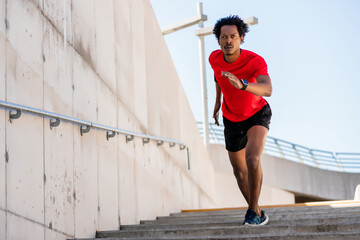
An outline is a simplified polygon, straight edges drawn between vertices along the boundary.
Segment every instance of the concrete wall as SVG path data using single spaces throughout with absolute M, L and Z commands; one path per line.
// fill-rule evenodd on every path
M 357 185 L 354 196 L 354 200 L 356 201 L 360 201 L 360 184 L 358 185 Z
M 259 201 L 260 205 L 289 204 L 294 203 L 296 195 L 317 199 L 338 200 L 349 200 L 354 199 L 354 195 L 356 188 L 360 182 L 360 174 L 338 172 L 325 170 L 309 166 L 269 155 L 264 153 L 261 160 L 263 172 L 263 186 Z M 216 195 L 215 195 L 217 206 L 229 207 L 238 206 L 246 206 L 246 202 L 239 191 L 236 182 L 228 156 L 224 145 L 211 144 L 210 155 L 213 163 L 215 174 L 215 183 Z
M 356 173 L 349 173 L 330 171 L 317 168 L 275 157 L 264 154 L 263 167 L 267 171 L 264 171 L 264 181 L 267 183 L 282 189 L 311 197 L 333 200 L 349 200 L 354 199 L 354 194 L 357 186 L 360 182 L 360 174 Z
M 210 144 L 210 153 L 211 159 L 213 163 L 215 174 L 215 183 L 216 195 L 215 193 L 216 205 L 218 207 L 243 207 L 248 206 L 238 187 L 228 155 L 224 145 L 218 144 Z M 264 181 L 259 199 L 259 205 L 267 205 L 290 204 L 295 203 L 295 199 L 294 194 L 277 187 L 277 185 L 271 186 L 273 185 L 268 184 L 266 171 L 268 170 L 264 166 L 264 162 L 267 161 L 263 154 L 262 162 L 264 177 L 263 181 Z
M 212 163 L 204 147 L 190 108 L 150 4 L 148 0 L 69 0 L 63 1 L 51 0 L 0 0 L 0 100 L 21 104 L 118 128 L 184 141 L 189 146 L 191 169 L 187 170 L 187 154 L 178 147 L 171 148 L 165 144 L 159 148 L 154 141 L 144 145 L 141 138 L 128 143 L 122 135 L 106 141 L 105 132 L 93 130 L 81 137 L 78 126 L 65 122 L 53 130 L 49 129 L 49 119 L 25 113 L 11 124 L 8 120 L 8 110 L 0 109 L 0 239 L 63 239 L 71 237 L 93 237 L 96 230 L 118 229 L 119 224 L 137 223 L 142 219 L 150 219 L 186 208 L 206 208 L 215 206 L 214 187 L 214 173 Z M 66 40 L 64 45 L 64 26 L 66 26 Z

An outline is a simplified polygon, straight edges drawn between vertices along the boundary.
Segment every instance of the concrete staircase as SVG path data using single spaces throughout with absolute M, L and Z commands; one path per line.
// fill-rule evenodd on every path
M 254 227 L 242 225 L 246 209 L 230 209 L 214 210 L 184 211 L 181 213 L 175 213 L 165 217 L 158 217 L 157 220 L 147 221 L 141 221 L 139 225 L 125 225 L 120 227 L 120 230 L 99 232 L 96 233 L 96 240 L 128 240 L 161 239 L 209 239 L 213 240 L 218 239 L 321 239 L 334 239 L 338 240 L 347 239 L 360 239 L 360 202 L 349 201 L 345 202 L 331 202 L 319 203 L 299 204 L 283 206 L 274 206 L 270 208 L 263 208 L 270 217 L 270 221 L 267 225 Z

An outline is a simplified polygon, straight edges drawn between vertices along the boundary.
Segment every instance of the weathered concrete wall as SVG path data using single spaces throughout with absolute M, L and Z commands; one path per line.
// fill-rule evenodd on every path
M 294 194 L 298 194 L 316 198 L 332 200 L 353 200 L 356 187 L 360 182 L 360 174 L 352 173 L 345 173 L 325 170 L 309 166 L 280 158 L 274 157 L 264 153 L 261 160 L 263 172 L 263 186 L 259 201 L 260 205 L 287 204 L 294 203 Z M 213 164 L 215 173 L 216 197 L 216 203 L 225 207 L 230 207 L 235 205 L 246 205 L 245 201 L 238 189 L 235 179 L 232 172 L 232 168 L 228 158 L 227 152 L 224 145 L 218 145 L 212 144 L 210 150 L 210 154 Z
M 238 187 L 228 155 L 224 145 L 218 144 L 210 144 L 210 153 L 211 159 L 213 163 L 215 174 L 215 184 L 216 194 L 215 192 L 216 206 L 219 207 L 239 207 L 248 206 Z M 267 170 L 264 166 L 264 162 L 267 161 L 264 154 L 262 160 L 261 159 L 264 175 L 264 183 L 262 187 L 261 194 L 259 198 L 259 205 L 267 205 L 290 204 L 295 203 L 295 199 L 294 194 L 277 187 L 277 185 L 269 185 L 266 174 Z
M 159 215 L 166 215 L 184 208 L 206 208 L 215 206 L 213 165 L 204 147 L 190 108 L 150 4 L 148 0 L 0 0 L 0 100 L 16 103 L 123 129 L 184 141 L 190 149 L 191 170 L 187 170 L 187 154 L 178 147 L 171 148 L 166 144 L 158 148 L 155 141 L 144 145 L 141 138 L 127 143 L 122 135 L 106 141 L 105 132 L 93 130 L 81 137 L 78 125 L 63 123 L 51 131 L 49 127 L 49 119 L 25 113 L 11 124 L 8 120 L 8 111 L 0 110 L 0 239 L 26 239 L 30 236 L 34 239 L 64 239 L 70 237 L 93 237 L 96 230 L 118 229 L 119 224 L 137 223 L 142 219 L 152 219 Z M 64 45 L 64 22 L 66 27 L 66 41 Z
M 264 154 L 263 168 L 268 170 L 264 173 L 264 181 L 269 184 L 291 192 L 303 194 L 319 198 L 334 200 L 353 200 L 356 187 L 360 182 L 360 174 L 356 173 L 349 173 L 330 171 L 317 168 L 279 158 Z
M 357 186 L 355 190 L 354 199 L 354 200 L 359 201 L 360 201 L 360 184 L 358 185 Z

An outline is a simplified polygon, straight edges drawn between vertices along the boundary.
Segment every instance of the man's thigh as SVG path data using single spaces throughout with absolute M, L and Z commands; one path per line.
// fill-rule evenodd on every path
M 228 151 L 229 158 L 232 166 L 235 172 L 236 171 L 247 171 L 247 168 L 245 158 L 245 148 L 239 151 L 234 152 Z
M 247 135 L 248 140 L 246 146 L 246 157 L 251 156 L 255 156 L 253 155 L 260 157 L 262 153 L 265 146 L 268 129 L 265 127 L 260 125 L 257 125 L 253 126 L 248 130 Z

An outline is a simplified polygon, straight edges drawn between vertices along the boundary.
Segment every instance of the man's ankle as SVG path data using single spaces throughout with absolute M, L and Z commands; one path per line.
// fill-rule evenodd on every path
M 260 207 L 252 208 L 250 207 L 248 208 L 255 212 L 258 216 L 260 218 L 261 218 L 261 214 L 262 216 Z

